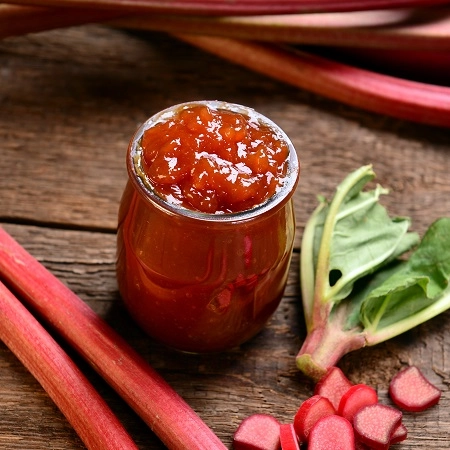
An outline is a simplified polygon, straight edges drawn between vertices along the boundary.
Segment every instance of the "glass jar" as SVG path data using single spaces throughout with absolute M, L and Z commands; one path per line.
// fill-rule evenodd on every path
M 295 226 L 292 198 L 299 176 L 299 165 L 295 149 L 286 134 L 269 119 L 244 106 L 217 101 L 189 102 L 193 105 L 203 103 L 213 108 L 249 114 L 281 136 L 289 148 L 288 173 L 280 190 L 262 204 L 242 212 L 223 214 L 203 213 L 178 206 L 165 200 L 154 192 L 142 168 L 142 150 L 140 143 L 144 131 L 168 117 L 184 105 L 176 105 L 153 116 L 142 125 L 131 140 L 127 155 L 127 166 L 129 177 L 120 205 L 117 250 L 117 276 L 120 293 L 131 316 L 147 334 L 168 346 L 181 351 L 198 353 L 222 351 L 235 347 L 251 338 L 263 328 L 280 303 L 286 283 L 293 245 Z

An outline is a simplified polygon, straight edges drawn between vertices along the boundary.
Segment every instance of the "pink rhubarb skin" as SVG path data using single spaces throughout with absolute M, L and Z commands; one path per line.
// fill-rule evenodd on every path
M 39 382 L 73 427 L 88 449 L 137 450 L 137 447 L 123 427 L 104 401 L 68 356 L 47 332 L 10 291 L 0 281 L 0 338 Z
M 303 89 L 370 111 L 416 122 L 445 127 L 450 127 L 450 88 L 405 80 L 353 67 L 308 53 L 283 48 L 273 45 L 222 38 L 188 35 L 176 35 L 179 39 L 250 69 Z
M 136 412 L 148 425 L 169 449 L 191 448 L 207 450 L 226 450 L 225 446 L 212 431 L 187 404 L 135 350 L 74 293 L 54 276 L 13 239 L 4 229 L 0 227 L 0 278 L 5 280 L 25 302 L 46 320 L 70 345 L 76 349 Z

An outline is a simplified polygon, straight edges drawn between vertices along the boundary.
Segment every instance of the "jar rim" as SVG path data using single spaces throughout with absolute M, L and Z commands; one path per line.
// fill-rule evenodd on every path
M 144 197 L 161 209 L 169 213 L 207 222 L 232 222 L 248 220 L 284 205 L 291 197 L 297 185 L 300 171 L 300 165 L 297 153 L 289 137 L 279 126 L 270 119 L 250 107 L 224 101 L 214 100 L 199 100 L 176 104 L 155 114 L 142 123 L 131 140 L 127 154 L 127 165 L 129 176 Z M 289 151 L 287 172 L 284 181 L 279 190 L 263 202 L 243 211 L 228 213 L 208 213 L 187 208 L 166 200 L 155 192 L 149 179 L 142 168 L 143 149 L 139 144 L 145 131 L 155 125 L 166 121 L 171 118 L 174 114 L 182 109 L 200 105 L 205 105 L 216 110 L 225 110 L 243 114 L 270 128 L 277 136 L 287 144 Z

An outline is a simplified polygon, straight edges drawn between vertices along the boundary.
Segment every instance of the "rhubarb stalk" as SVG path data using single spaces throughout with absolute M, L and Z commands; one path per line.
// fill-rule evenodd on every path
M 4 229 L 0 228 L 0 275 L 6 282 L 72 346 L 76 349 L 137 413 L 149 426 L 169 449 L 186 449 L 223 450 L 227 448 L 190 407 L 136 351 L 86 304 L 15 241 Z
M 230 14 L 284 14 L 314 12 L 369 10 L 391 8 L 397 8 L 413 6 L 428 6 L 449 3 L 445 0 L 366 0 L 362 1 L 348 0 L 284 0 L 280 1 L 268 0 L 242 0 L 238 1 L 220 0 L 120 0 L 7 0 L 6 3 L 25 5 L 66 7 L 75 8 L 101 8 L 116 10 L 137 12 L 192 14 L 219 15 Z
M 155 30 L 176 33 L 216 36 L 264 42 L 358 48 L 367 49 L 373 48 L 410 50 L 445 51 L 450 50 L 450 10 L 447 6 L 439 8 L 411 8 L 353 12 L 239 16 L 210 16 L 141 14 L 120 18 L 109 23 L 131 29 Z
M 422 123 L 446 127 L 450 127 L 450 88 L 396 78 L 357 68 L 305 52 L 273 45 L 224 38 L 190 35 L 176 35 L 179 39 L 255 71 L 300 88 L 305 89 L 347 104 L 374 112 Z
M 39 382 L 71 424 L 88 449 L 105 449 L 130 450 L 138 448 L 104 401 L 70 358 L 31 314 L 9 290 L 0 281 L 0 338 Z
M 118 27 L 177 33 L 206 35 L 267 42 L 368 49 L 399 49 L 413 53 L 419 50 L 444 52 L 450 50 L 450 25 L 449 8 L 444 6 L 440 8 L 411 8 L 365 11 L 282 14 L 220 16 L 210 15 L 203 16 L 187 14 L 160 14 L 148 13 L 132 14 L 116 9 L 100 9 L 72 8 L 69 15 L 65 7 L 43 7 L 0 4 L 0 38 L 64 27 L 96 22 L 101 22 Z M 418 23 L 416 17 L 421 17 Z

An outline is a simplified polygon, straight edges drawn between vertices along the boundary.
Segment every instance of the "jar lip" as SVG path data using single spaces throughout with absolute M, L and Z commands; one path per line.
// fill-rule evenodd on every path
M 180 103 L 167 108 L 150 117 L 138 129 L 131 140 L 127 157 L 127 166 L 130 177 L 143 195 L 155 205 L 169 213 L 207 222 L 231 222 L 248 220 L 272 210 L 288 201 L 297 185 L 300 171 L 300 165 L 296 151 L 289 137 L 277 124 L 252 108 L 238 104 L 215 100 L 200 100 Z M 249 209 L 231 213 L 207 213 L 196 210 L 192 210 L 164 199 L 153 190 L 151 182 L 142 168 L 142 148 L 139 144 L 144 133 L 147 129 L 159 123 L 167 121 L 177 112 L 184 108 L 192 107 L 198 105 L 205 105 L 216 110 L 226 110 L 243 114 L 248 116 L 271 129 L 274 133 L 288 145 L 289 151 L 289 156 L 287 172 L 282 186 L 276 193 L 263 202 Z

